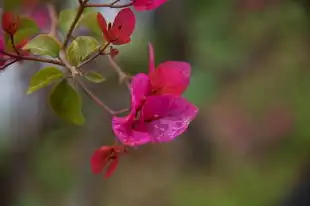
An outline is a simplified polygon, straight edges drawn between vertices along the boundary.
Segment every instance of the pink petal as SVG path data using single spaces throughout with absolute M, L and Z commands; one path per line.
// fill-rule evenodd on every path
M 151 43 L 149 43 L 149 73 L 156 71 L 155 70 L 155 62 L 154 51 L 153 47 Z
M 136 0 L 134 4 L 134 6 L 137 11 L 152 10 L 157 8 L 167 1 L 168 0 Z
M 112 122 L 112 128 L 114 133 L 121 142 L 126 145 L 133 146 L 137 146 L 145 144 L 151 141 L 151 139 L 148 133 L 147 132 L 142 130 L 140 124 L 136 124 L 136 123 L 131 116 L 127 116 L 129 117 L 123 117 L 121 118 L 117 117 L 113 117 Z
M 101 173 L 107 162 L 107 158 L 109 154 L 109 147 L 105 146 L 96 150 L 93 154 L 91 158 L 91 164 L 92 172 L 96 174 L 97 174 Z
M 181 96 L 169 95 L 164 95 L 160 96 L 150 96 L 146 101 L 143 108 L 142 113 L 142 117 L 145 122 L 145 126 L 150 135 L 153 139 L 154 142 L 167 142 L 172 140 L 176 137 L 184 132 L 188 127 L 191 121 L 195 118 L 198 111 L 198 108 L 194 105 L 190 103 Z
M 109 35 L 108 32 L 107 23 L 103 15 L 99 12 L 97 14 L 97 22 L 106 40 L 109 41 L 111 40 Z
M 151 88 L 149 80 L 149 78 L 146 74 L 140 73 L 133 77 L 131 84 L 131 88 L 132 104 L 133 109 L 137 110 L 138 109 L 139 109 L 145 100 L 147 95 L 149 95 Z
M 136 20 L 135 16 L 131 9 L 127 8 L 123 9 L 119 12 L 114 21 L 113 25 L 111 29 L 111 33 L 121 41 L 119 43 L 125 41 L 123 42 L 128 43 L 128 38 L 130 42 L 130 37 L 132 34 L 135 28 Z
M 153 93 L 158 95 L 165 94 L 170 94 L 181 95 L 187 88 L 190 82 L 191 67 L 189 63 L 184 62 L 172 61 L 168 61 L 159 65 L 156 70 L 149 75 L 150 81 L 151 81 L 152 89 Z
M 107 170 L 105 174 L 105 178 L 107 178 L 111 177 L 111 176 L 115 171 L 118 165 L 119 161 L 119 159 L 117 155 L 114 160 L 112 160 L 108 166 Z

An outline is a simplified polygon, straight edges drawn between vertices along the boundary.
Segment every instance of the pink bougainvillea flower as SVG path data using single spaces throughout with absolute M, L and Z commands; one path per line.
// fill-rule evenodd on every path
M 135 25 L 136 21 L 134 13 L 129 8 L 125 8 L 120 11 L 117 15 L 115 19 L 113 24 L 109 23 L 108 25 L 102 14 L 100 13 L 97 14 L 97 21 L 106 40 L 111 43 L 116 45 L 120 45 L 128 43 L 131 41 L 131 36 L 135 28 Z
M 107 168 L 105 175 L 105 178 L 109 178 L 114 172 L 116 169 L 119 162 L 119 156 L 127 153 L 127 150 L 125 146 L 121 145 L 119 146 L 104 146 L 96 150 L 93 154 L 91 158 L 91 164 L 92 172 L 96 174 L 100 174 L 103 170 L 106 166 Z
M 157 8 L 166 2 L 168 1 L 166 0 L 135 0 L 135 2 L 133 4 L 134 8 L 138 11 L 153 10 Z
M 177 136 L 183 133 L 188 128 L 189 124 L 195 117 L 198 111 L 198 108 L 184 99 L 181 95 L 189 85 L 190 79 L 190 65 L 184 62 L 170 61 L 162 63 L 155 69 L 153 46 L 149 43 L 149 75 L 141 73 L 133 77 L 130 88 L 131 92 L 131 113 L 126 117 L 114 117 L 112 123 L 113 131 L 120 141 L 126 144 L 133 146 L 142 145 L 151 142 L 165 142 L 173 140 Z
M 162 95 L 158 96 L 149 96 L 145 101 L 140 112 L 132 112 L 128 117 L 114 117 L 112 121 L 113 130 L 115 134 L 122 143 L 132 146 L 137 146 L 152 142 L 167 142 L 173 140 L 187 129 L 190 123 L 195 117 L 198 111 L 197 107 L 190 103 L 182 97 L 177 95 Z

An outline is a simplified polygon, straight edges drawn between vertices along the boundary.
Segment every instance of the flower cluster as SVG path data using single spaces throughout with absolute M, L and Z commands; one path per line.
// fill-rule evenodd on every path
M 47 6 L 49 12 L 43 12 L 42 7 L 38 7 L 36 0 L 23 0 L 21 16 L 13 9 L 4 9 L 1 22 L 3 34 L 3 38 L 0 38 L 0 65 L 3 69 L 13 63 L 28 60 L 53 64 L 58 67 L 51 66 L 41 69 L 31 79 L 27 94 L 30 94 L 49 85 L 54 85 L 49 96 L 49 103 L 52 109 L 62 118 L 78 125 L 82 125 L 85 121 L 82 112 L 82 101 L 79 94 L 69 81 L 74 81 L 74 85 L 78 86 L 96 103 L 110 114 L 112 119 L 112 130 L 116 137 L 116 144 L 112 146 L 102 146 L 94 152 L 91 158 L 91 169 L 97 175 L 107 168 L 105 177 L 110 177 L 117 167 L 120 157 L 129 152 L 130 148 L 136 148 L 145 144 L 169 142 L 186 131 L 191 121 L 196 117 L 198 110 L 196 106 L 186 100 L 182 95 L 190 83 L 191 67 L 189 63 L 177 61 L 167 61 L 160 64 L 156 67 L 153 46 L 149 42 L 149 66 L 148 73 L 141 73 L 129 78 L 115 62 L 114 57 L 119 54 L 118 46 L 130 43 L 136 26 L 136 18 L 132 8 L 139 12 L 156 9 L 168 0 L 131 0 L 126 4 L 121 4 L 119 0 L 115 0 L 111 3 L 93 4 L 86 0 L 78 0 L 79 5 L 77 9 L 61 11 L 58 16 L 51 6 Z M 100 72 L 84 71 L 82 67 L 98 57 L 108 55 L 111 65 L 119 75 L 120 80 L 128 85 L 131 96 L 131 103 L 130 108 L 119 111 L 112 110 L 86 87 L 83 81 L 88 81 L 92 83 L 101 83 L 104 79 Z M 95 10 L 90 9 L 96 7 L 107 7 L 120 9 L 113 22 L 107 22 L 103 15 Z M 92 35 L 84 36 L 78 33 L 80 27 L 87 28 Z M 118 116 L 125 111 L 129 111 L 127 116 Z M 46 33 L 45 29 L 47 24 L 51 25 Z M 65 73 L 58 66 L 66 69 Z

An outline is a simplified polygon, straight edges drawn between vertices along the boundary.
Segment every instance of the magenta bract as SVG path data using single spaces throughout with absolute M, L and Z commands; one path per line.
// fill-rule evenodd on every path
M 149 75 L 141 73 L 133 77 L 131 84 L 131 113 L 126 117 L 114 117 L 112 123 L 113 131 L 120 141 L 126 145 L 135 146 L 141 145 L 152 142 L 167 142 L 172 140 L 176 137 L 184 132 L 188 128 L 189 124 L 195 117 L 198 111 L 197 107 L 189 102 L 181 96 L 188 86 L 190 81 L 190 65 L 185 62 L 170 61 L 160 64 L 157 69 L 155 69 L 154 60 L 154 53 L 151 43 L 149 46 L 150 62 L 149 67 Z

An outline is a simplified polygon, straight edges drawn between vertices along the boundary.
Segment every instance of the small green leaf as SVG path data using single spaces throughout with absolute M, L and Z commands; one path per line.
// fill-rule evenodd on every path
M 39 33 L 39 28 L 35 21 L 29 18 L 25 17 L 21 17 L 20 20 L 20 26 L 15 35 L 14 34 L 14 39 L 16 43 L 18 43 L 22 40 L 29 38 Z
M 59 79 L 64 76 L 62 72 L 58 69 L 54 67 L 47 67 L 37 72 L 32 78 L 30 82 L 29 88 L 27 90 L 27 94 L 30 94 L 37 90 L 49 85 L 54 82 L 54 81 Z
M 53 88 L 49 97 L 49 102 L 52 109 L 62 118 L 75 124 L 80 125 L 84 124 L 85 120 L 83 115 L 81 111 L 82 109 L 82 101 L 80 95 L 68 84 L 66 80 L 63 80 Z
M 84 76 L 87 80 L 88 80 L 94 83 L 100 83 L 104 81 L 105 81 L 105 79 L 100 73 L 96 72 L 90 72 L 88 73 Z
M 57 40 L 50 36 L 46 34 L 42 34 L 37 36 L 29 42 L 24 46 L 24 49 L 28 49 L 34 54 L 41 55 L 45 55 L 50 56 L 55 58 L 58 57 L 60 50 L 61 45 L 60 44 Z
M 75 66 L 82 62 L 87 57 L 94 52 L 100 47 L 99 43 L 95 38 L 87 36 L 80 36 L 73 40 L 72 43 L 68 46 L 67 51 L 67 57 L 70 63 L 74 66 Z
M 90 12 L 88 13 L 83 15 L 83 16 L 80 21 L 80 25 L 85 27 L 92 31 L 97 40 L 102 40 L 105 38 L 102 38 L 102 32 L 97 22 L 97 12 Z

